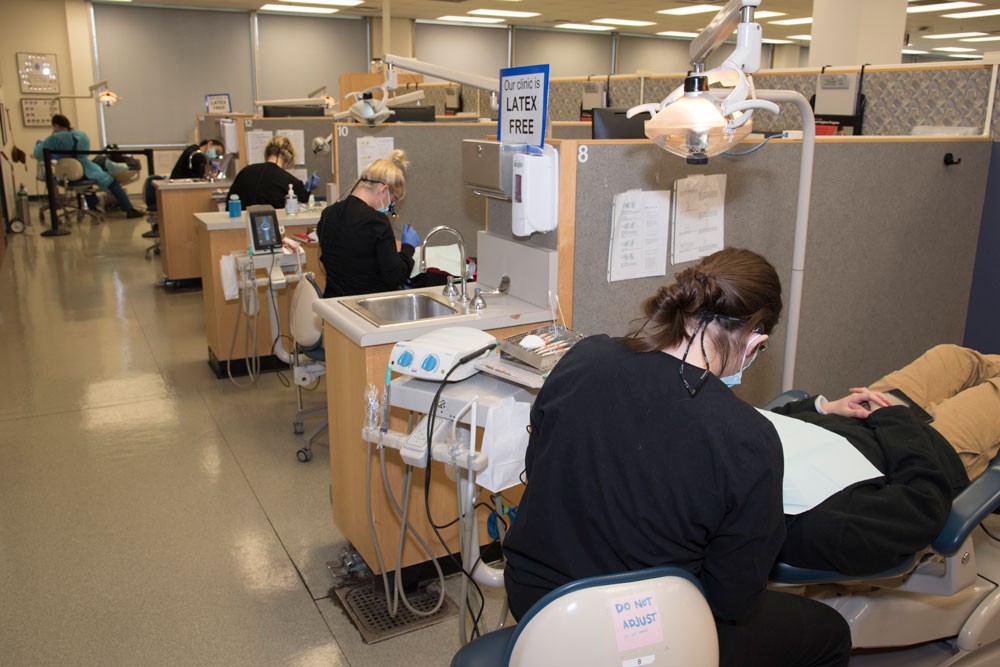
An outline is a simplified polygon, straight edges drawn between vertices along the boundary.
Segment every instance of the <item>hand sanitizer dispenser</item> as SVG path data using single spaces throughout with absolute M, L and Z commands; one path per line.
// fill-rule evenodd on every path
M 535 232 L 548 232 L 556 229 L 558 222 L 558 151 L 553 146 L 545 145 L 541 154 L 525 153 L 518 153 L 513 156 L 512 189 L 512 231 L 515 236 L 528 236 Z

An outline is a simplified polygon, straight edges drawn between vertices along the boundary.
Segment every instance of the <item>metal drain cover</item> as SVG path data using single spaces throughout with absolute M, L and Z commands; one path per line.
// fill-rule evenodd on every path
M 454 602 L 446 594 L 440 609 L 432 615 L 420 616 L 413 613 L 400 602 L 398 612 L 394 618 L 389 615 L 384 592 L 378 591 L 370 584 L 334 589 L 335 594 L 359 631 L 365 643 L 372 644 L 416 630 L 436 624 L 457 615 L 458 609 Z M 411 605 L 421 612 L 430 611 L 437 604 L 439 592 L 427 588 L 407 595 Z

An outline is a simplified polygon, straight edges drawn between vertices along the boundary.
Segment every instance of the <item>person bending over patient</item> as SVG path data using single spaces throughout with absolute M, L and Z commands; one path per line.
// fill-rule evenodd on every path
M 727 248 L 676 275 L 676 283 L 663 287 L 643 304 L 646 322 L 627 339 L 591 336 L 572 347 L 555 367 L 537 395 L 530 414 L 531 433 L 525 459 L 528 484 L 502 548 L 507 560 L 504 579 L 511 611 L 518 620 L 546 593 L 572 580 L 669 564 L 685 568 L 699 578 L 717 623 L 721 666 L 813 667 L 847 665 L 851 643 L 846 621 L 833 609 L 805 597 L 767 590 L 767 578 L 785 536 L 781 495 L 783 460 L 781 445 L 772 423 L 730 391 L 767 341 L 782 308 L 780 280 L 766 259 L 748 250 Z
M 254 205 L 270 205 L 277 209 L 284 208 L 290 184 L 298 202 L 307 202 L 308 194 L 302 182 L 286 170 L 295 164 L 295 148 L 290 139 L 282 135 L 276 135 L 269 140 L 264 149 L 265 162 L 252 164 L 242 168 L 233 181 L 227 196 L 227 200 L 234 194 L 238 195 L 244 209 Z
M 955 345 L 939 345 L 929 350 L 912 363 L 836 401 L 827 401 L 821 396 L 791 403 L 775 411 L 815 424 L 842 435 L 884 475 L 849 486 L 805 513 L 787 517 L 788 535 L 779 559 L 790 564 L 857 575 L 877 573 L 898 565 L 930 544 L 943 528 L 955 496 L 985 469 L 1000 448 L 1000 355 L 987 355 Z M 895 405 L 885 391 L 900 389 L 935 419 L 930 425 L 920 420 L 909 407 Z

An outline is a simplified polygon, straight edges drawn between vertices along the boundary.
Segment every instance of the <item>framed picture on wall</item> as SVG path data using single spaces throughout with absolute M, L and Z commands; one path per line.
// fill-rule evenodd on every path
M 46 127 L 50 125 L 52 116 L 61 113 L 61 107 L 59 99 L 45 98 L 20 98 L 23 123 L 25 127 Z
M 18 74 L 21 92 L 31 94 L 58 94 L 60 90 L 57 62 L 55 54 L 17 52 L 16 56 Z

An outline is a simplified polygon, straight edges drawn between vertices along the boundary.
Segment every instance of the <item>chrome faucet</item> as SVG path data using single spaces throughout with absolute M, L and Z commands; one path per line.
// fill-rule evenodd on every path
M 440 232 L 449 232 L 457 237 L 460 255 L 461 277 L 461 291 L 459 295 L 459 301 L 464 304 L 470 301 L 467 290 L 467 273 L 465 269 L 465 259 L 466 259 L 464 238 L 458 230 L 447 226 L 437 226 L 429 231 L 424 238 L 420 248 L 421 252 L 419 271 L 423 273 L 427 271 L 426 256 L 426 246 L 431 237 Z

